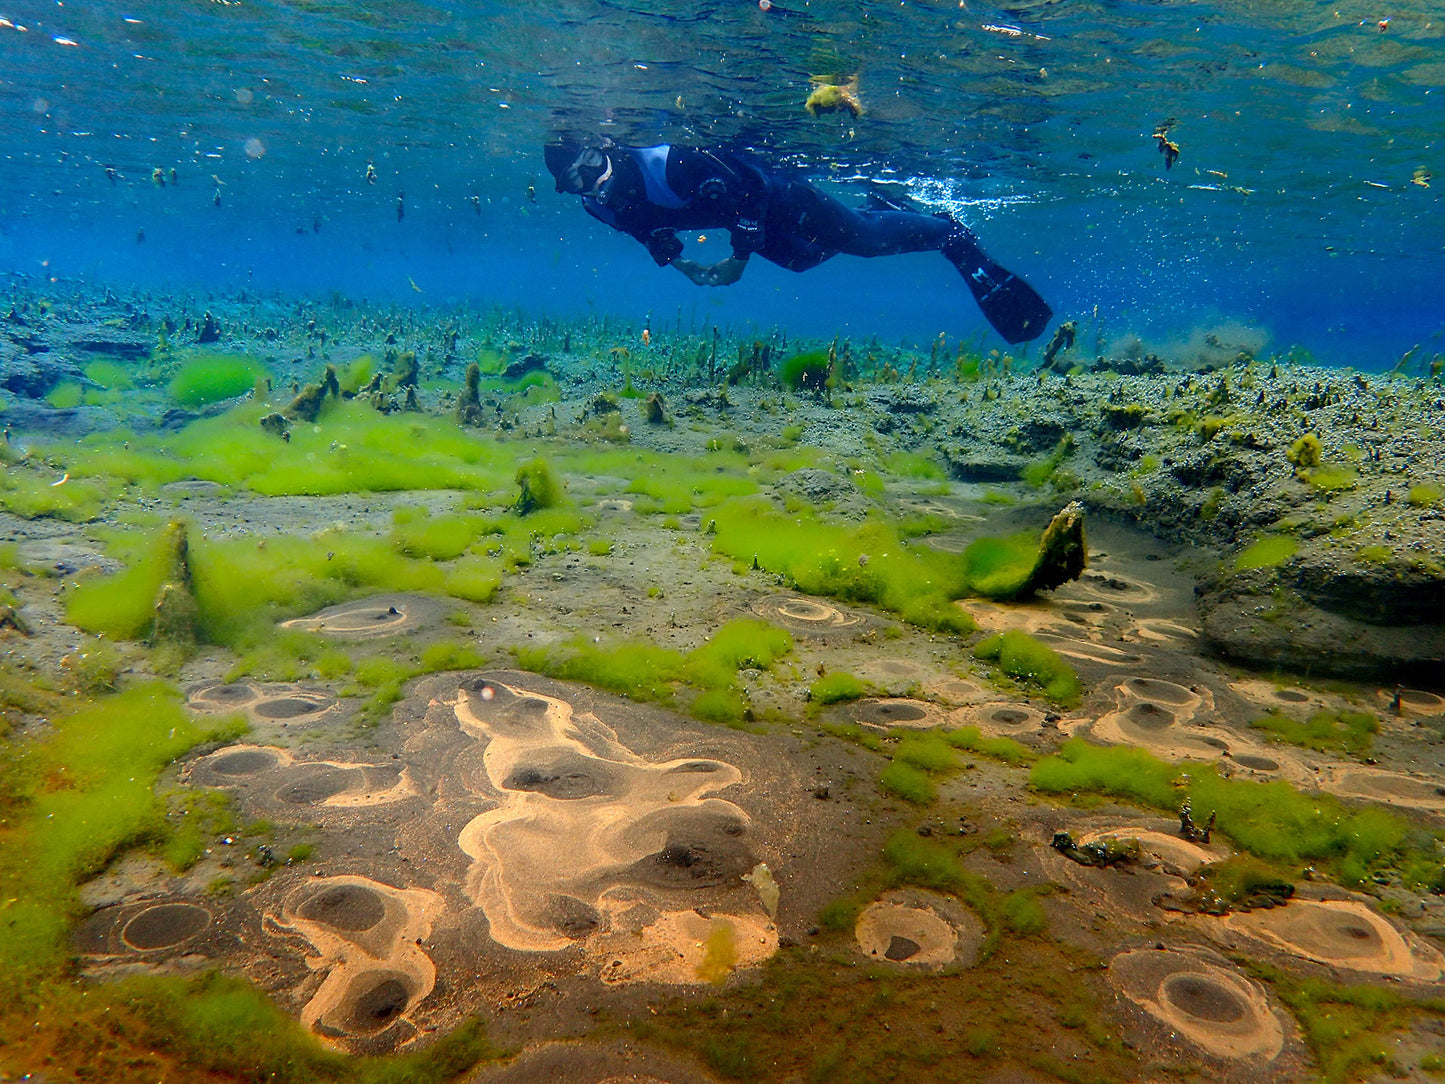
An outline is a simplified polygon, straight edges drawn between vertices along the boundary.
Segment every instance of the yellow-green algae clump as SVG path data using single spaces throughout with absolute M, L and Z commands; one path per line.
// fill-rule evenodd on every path
M 735 619 L 722 626 L 705 644 L 685 654 L 643 640 L 599 645 L 581 638 L 551 647 L 520 647 L 514 650 L 518 665 L 532 671 L 596 686 L 641 701 L 654 701 L 672 706 L 679 689 L 690 689 L 693 694 L 686 708 L 693 716 L 711 722 L 738 724 L 750 718 L 751 709 L 737 677 L 742 669 L 766 670 L 792 649 L 792 637 L 784 630 L 755 619 Z

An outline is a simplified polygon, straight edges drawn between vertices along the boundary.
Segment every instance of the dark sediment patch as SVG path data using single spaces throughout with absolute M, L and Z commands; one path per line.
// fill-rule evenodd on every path
M 1196 704 L 1199 699 L 1198 695 L 1183 686 L 1160 679 L 1136 676 L 1126 679 L 1123 683 L 1126 690 L 1141 699 L 1169 704 L 1176 707 Z
M 278 720 L 295 719 L 325 711 L 330 705 L 330 701 L 291 696 L 264 700 L 254 705 L 251 709 L 255 715 L 267 719 Z
M 575 800 L 612 793 L 613 788 L 611 781 L 594 771 L 577 768 L 570 770 L 563 766 L 552 765 L 544 767 L 519 766 L 510 773 L 501 784 L 503 789 L 539 793 L 558 800 Z
M 172 947 L 188 940 L 205 930 L 211 923 L 211 913 L 203 907 L 192 903 L 170 902 L 148 907 L 131 918 L 124 926 L 121 936 L 127 945 L 138 950 L 147 951 Z
M 998 726 L 1019 726 L 1031 722 L 1032 716 L 1027 712 L 1013 708 L 1000 708 L 988 713 L 987 719 Z
M 919 943 L 911 939 L 893 934 L 884 955 L 889 961 L 900 962 L 912 958 L 922 949 Z
M 920 721 L 928 717 L 930 713 L 925 705 L 909 700 L 890 700 L 869 699 L 858 701 L 849 708 L 848 713 L 855 721 L 881 726 L 887 726 Z
M 396 975 L 365 976 L 356 983 L 362 988 L 354 997 L 345 1018 L 349 1030 L 365 1034 L 377 1032 L 391 1025 L 407 1008 L 411 997 L 410 991 L 405 983 Z
M 287 804 L 302 805 L 314 804 L 350 790 L 360 780 L 360 773 L 353 769 L 329 767 L 320 767 L 302 771 L 299 778 L 295 778 L 276 791 L 276 797 Z
M 1175 718 L 1173 713 L 1152 702 L 1144 701 L 1131 706 L 1125 714 L 1130 723 L 1145 730 L 1163 730 L 1174 724 Z
M 549 897 L 543 915 L 544 920 L 564 936 L 572 940 L 583 940 L 597 930 L 601 921 L 600 915 L 595 907 L 575 897 L 560 894 Z
M 234 776 L 248 775 L 268 770 L 276 765 L 279 759 L 275 752 L 263 749 L 247 749 L 223 754 L 210 760 L 209 765 L 213 771 L 221 775 Z
M 1203 974 L 1185 972 L 1168 976 L 1161 984 L 1160 990 L 1171 1005 L 1197 1018 L 1214 1023 L 1233 1023 L 1243 1020 L 1248 1012 L 1248 1007 L 1235 990 Z
M 632 877 L 643 882 L 660 887 L 692 888 L 713 886 L 738 879 L 755 865 L 755 858 L 739 840 L 717 833 L 709 836 L 669 836 L 667 844 L 659 851 L 640 860 L 631 867 Z
M 720 771 L 720 766 L 717 762 L 707 761 L 692 761 L 674 766 L 668 769 L 666 774 L 711 774 Z
M 846 634 L 862 630 L 869 622 L 865 615 L 842 609 L 822 599 L 785 595 L 776 595 L 757 599 L 749 605 L 752 612 L 793 632 L 816 636 Z
M 386 916 L 385 904 L 378 894 L 365 886 L 344 883 L 329 886 L 302 901 L 295 911 L 299 917 L 324 924 L 334 929 L 349 932 L 361 932 L 372 928 Z
M 1280 767 L 1278 762 L 1265 757 L 1248 754 L 1240 754 L 1232 757 L 1233 762 L 1245 768 L 1260 771 L 1277 771 Z
M 246 705 L 257 697 L 258 692 L 252 685 L 244 683 L 227 683 L 201 687 L 192 691 L 188 698 L 190 705 L 201 710 L 234 708 Z

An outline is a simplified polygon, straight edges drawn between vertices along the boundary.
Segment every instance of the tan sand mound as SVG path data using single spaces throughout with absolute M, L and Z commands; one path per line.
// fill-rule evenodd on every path
M 1192 648 L 1198 643 L 1199 635 L 1198 630 L 1176 621 L 1164 618 L 1146 618 L 1138 622 L 1130 632 L 1129 638 L 1173 648 Z
M 999 603 L 970 601 L 967 609 L 980 628 L 987 632 L 999 632 L 1017 629 L 1035 635 L 1047 632 L 1065 636 L 1073 626 L 1055 604 L 1049 601 L 1034 601 L 1005 605 Z
M 1082 574 L 1072 592 L 1091 598 L 1127 606 L 1153 602 L 1159 598 L 1159 591 L 1154 585 L 1126 575 L 1101 569 L 1089 569 Z
M 816 636 L 847 634 L 863 630 L 869 623 L 868 615 L 843 609 L 825 600 L 794 595 L 772 595 L 753 600 L 748 607 L 757 615 L 794 633 Z
M 926 729 L 943 724 L 948 716 L 934 704 L 909 698 L 866 698 L 851 702 L 841 707 L 838 712 L 852 721 L 872 728 L 885 730 L 897 727 L 913 729 Z
M 1274 1059 L 1284 1046 L 1284 1030 L 1262 987 L 1231 970 L 1187 952 L 1164 949 L 1135 949 L 1117 955 L 1109 964 L 1109 979 L 1123 995 L 1181 1038 L 1213 1056 L 1226 1059 L 1254 1059 L 1264 1062 Z
M 1124 679 L 1115 688 L 1116 709 L 1095 721 L 1089 731 L 1095 739 L 1109 743 L 1140 746 L 1165 759 L 1194 758 L 1214 759 L 1231 748 L 1234 736 L 1216 728 L 1193 725 L 1196 716 L 1213 708 L 1213 700 L 1207 690 L 1198 692 L 1172 682 L 1135 674 Z
M 1119 616 L 1121 611 L 1114 605 L 1094 599 L 1095 600 L 1064 600 L 1057 604 L 1059 612 L 1066 620 L 1075 625 L 1095 629 L 1099 628 L 1109 621 Z
M 719 986 L 736 970 L 756 967 L 778 951 L 778 931 L 767 915 L 705 912 L 694 909 L 658 912 L 649 907 L 619 900 L 608 900 L 610 930 L 596 939 L 594 956 L 607 961 L 600 969 L 601 980 L 609 985 L 642 982 L 682 985 L 706 983 Z
M 1039 732 L 1046 717 L 1043 712 L 1026 704 L 1004 701 L 997 701 L 989 703 L 976 704 L 957 709 L 947 716 L 947 725 L 951 727 L 975 726 L 985 734 L 1010 737 Z
M 1205 702 L 1208 692 L 1200 693 L 1178 684 L 1152 677 L 1132 676 L 1124 680 L 1117 688 L 1119 692 L 1143 702 L 1154 702 L 1170 706 L 1186 717 L 1191 716 Z
M 240 710 L 260 697 L 261 693 L 260 688 L 247 682 L 206 684 L 187 691 L 187 706 L 192 710 L 202 712 L 216 712 Z
M 230 745 L 198 760 L 185 770 L 182 778 L 199 785 L 245 790 L 269 806 L 351 808 L 390 804 L 415 795 L 416 790 L 407 767 L 391 760 L 373 763 L 301 759 L 283 749 L 271 746 Z
M 925 684 L 925 692 L 947 705 L 973 705 L 992 700 L 998 695 L 995 690 L 987 689 L 975 683 L 952 677 L 939 677 Z
M 1346 797 L 1358 798 L 1445 815 L 1445 787 L 1439 779 L 1427 779 L 1382 769 L 1349 765 L 1330 765 L 1322 770 L 1318 783 L 1320 789 Z
M 579 942 L 593 955 L 610 958 L 607 980 L 696 981 L 696 942 L 707 941 L 685 911 L 671 912 L 661 901 L 702 888 L 729 888 L 741 901 L 757 906 L 757 895 L 742 879 L 758 862 L 747 840 L 749 817 L 736 805 L 713 795 L 743 779 L 736 766 L 708 758 L 650 762 L 629 749 L 595 715 L 576 711 L 567 700 L 486 680 L 460 685 L 448 703 L 464 733 L 485 741 L 481 764 L 486 789 L 498 803 L 463 826 L 457 843 L 473 861 L 465 891 L 486 914 L 493 940 L 520 951 L 554 951 Z M 776 951 L 776 933 L 766 915 L 718 913 L 733 937 L 734 967 Z M 618 929 L 625 929 L 641 955 L 613 946 Z M 658 901 L 637 912 L 639 889 Z
M 1295 899 L 1283 907 L 1234 913 L 1210 921 L 1306 960 L 1363 973 L 1435 983 L 1445 975 L 1445 959 L 1438 950 L 1411 935 L 1404 934 L 1361 900 L 1305 900 Z
M 855 924 L 855 939 L 859 949 L 870 960 L 893 963 L 903 967 L 936 970 L 952 965 L 972 966 L 985 933 L 982 922 L 973 914 L 947 898 L 919 890 L 901 890 L 885 894 L 862 911 Z
M 869 660 L 855 669 L 857 676 L 884 689 L 891 695 L 905 694 L 913 691 L 933 676 L 935 672 L 911 660 L 893 657 L 883 657 Z
M 315 951 L 307 965 L 326 976 L 301 1011 L 301 1023 L 323 1035 L 338 1038 L 370 1037 L 394 1025 L 433 990 L 436 976 L 434 964 L 419 945 L 430 935 L 434 919 L 444 910 L 441 896 L 426 889 L 400 889 L 360 876 L 349 875 L 314 879 L 289 894 L 279 914 L 269 920 L 279 928 L 302 935 Z
M 307 616 L 281 622 L 278 627 L 313 632 L 340 639 L 359 640 L 383 638 L 416 631 L 436 625 L 445 613 L 444 603 L 428 596 L 400 593 L 381 595 L 339 604 Z
M 1297 709 L 1307 715 L 1331 705 L 1340 706 L 1334 699 L 1316 691 L 1290 686 L 1281 686 L 1269 681 L 1252 679 L 1230 683 L 1230 689 L 1245 700 L 1266 711 L 1272 710 Z
M 1138 666 L 1143 660 L 1139 654 L 1111 646 L 1073 637 L 1042 633 L 1039 638 L 1057 653 L 1066 657 L 1111 668 L 1130 668 Z
M 246 716 L 253 726 L 271 729 L 298 723 L 310 724 L 335 716 L 341 709 L 338 699 L 326 690 L 295 684 L 276 684 L 224 683 L 199 686 L 188 692 L 187 706 L 192 710 L 208 714 L 238 712 Z

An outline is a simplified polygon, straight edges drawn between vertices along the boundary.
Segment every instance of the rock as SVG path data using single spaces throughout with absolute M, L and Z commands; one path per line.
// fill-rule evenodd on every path
M 1203 633 L 1220 651 L 1234 659 L 1254 666 L 1286 668 L 1307 673 L 1382 681 L 1415 673 L 1439 673 L 1445 665 L 1445 625 L 1438 623 L 1406 625 L 1369 622 L 1319 603 L 1353 596 L 1364 587 L 1338 588 L 1334 599 L 1322 594 L 1317 601 L 1307 598 L 1286 569 L 1256 569 L 1239 572 L 1226 571 L 1203 579 L 1195 589 Z
M 996 483 L 1020 481 L 1024 469 L 1032 460 L 1024 456 L 1012 454 L 993 447 L 984 446 L 971 448 L 956 447 L 943 449 L 950 476 L 958 481 L 978 483 Z
M 1021 598 L 1040 591 L 1049 591 L 1078 578 L 1085 569 L 1087 562 L 1087 545 L 1084 529 L 1084 511 L 1081 502 L 1073 501 L 1053 517 L 1041 536 L 1038 559 L 1021 593 Z

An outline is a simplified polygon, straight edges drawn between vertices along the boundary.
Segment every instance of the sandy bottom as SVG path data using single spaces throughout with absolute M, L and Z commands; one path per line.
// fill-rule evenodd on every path
M 1101 524 L 1094 544 L 1108 549 L 1085 579 L 1028 606 L 964 603 L 983 628 L 1033 630 L 1078 669 L 1087 691 L 1079 707 L 1064 710 L 973 661 L 964 641 L 910 629 L 871 609 L 788 593 L 773 575 L 737 575 L 724 563 L 676 556 L 692 536 L 660 530 L 621 498 L 585 505 L 616 544 L 610 556 L 545 555 L 499 603 L 465 610 L 404 593 L 375 596 L 297 620 L 344 650 L 414 657 L 431 639 L 464 637 L 495 660 L 487 669 L 430 675 L 410 683 L 389 717 L 363 727 L 358 699 L 340 683 L 227 681 L 219 661 L 187 674 L 188 707 L 200 716 L 241 715 L 252 727 L 243 740 L 193 756 L 167 785 L 220 791 L 234 799 L 238 823 L 270 822 L 273 834 L 219 839 L 192 872 L 180 876 L 135 855 L 112 865 L 83 889 L 89 911 L 72 940 L 87 975 L 224 970 L 248 976 L 327 1042 L 352 1052 L 396 1051 L 478 1014 L 520 1056 L 477 1081 L 709 1081 L 710 1071 L 642 1043 L 584 1039 L 602 1013 L 625 1022 L 674 997 L 720 996 L 774 973 L 764 966 L 893 970 L 898 982 L 966 982 L 987 934 L 981 916 L 947 893 L 890 885 L 883 847 L 899 831 L 955 851 L 997 894 L 1036 889 L 1050 938 L 1100 966 L 1080 966 L 1078 984 L 1131 1039 L 1143 1079 L 1169 1079 L 1179 1066 L 1231 1080 L 1310 1080 L 1313 1074 L 1289 1016 L 1235 967 L 1180 936 L 1303 969 L 1328 965 L 1363 981 L 1439 982 L 1445 971 L 1428 937 L 1383 918 L 1364 901 L 1306 901 L 1221 919 L 1183 918 L 1160 902 L 1186 895 L 1201 865 L 1229 856 L 1227 823 L 1208 847 L 1179 839 L 1176 819 L 1110 803 L 1083 809 L 1038 800 L 1025 768 L 969 756 L 972 767 L 938 778 L 939 801 L 917 808 L 877 787 L 897 730 L 972 727 L 1047 754 L 1071 736 L 1139 747 L 1171 760 L 1207 760 L 1237 778 L 1288 781 L 1434 817 L 1441 813 L 1439 754 L 1428 693 L 1401 695 L 1403 716 L 1385 718 L 1377 767 L 1265 742 L 1247 724 L 1270 707 L 1298 716 L 1347 702 L 1344 693 L 1243 678 L 1200 653 L 1191 584 L 1153 541 Z M 795 651 L 777 671 L 739 676 L 764 721 L 751 732 L 711 726 L 572 684 L 505 668 L 505 646 L 627 633 L 685 651 L 734 616 L 761 616 L 793 633 Z M 1141 860 L 1126 867 L 1084 868 L 1048 846 L 1060 829 L 1080 842 L 1137 839 Z M 811 714 L 804 693 L 816 675 L 838 670 L 867 681 L 870 695 Z M 851 930 L 822 930 L 823 907 L 868 892 Z M 831 721 L 861 725 L 882 755 L 830 736 Z M 989 968 L 1026 960 L 1006 933 Z M 1062 1024 L 1036 1040 L 1070 1050 L 1078 1037 Z M 1011 1062 L 996 1079 L 1031 1079 Z M 1443 918 L 1422 901 L 1420 927 Z
M 1166 949 L 1135 949 L 1115 956 L 1109 965 L 1109 976 L 1121 994 L 1179 1037 L 1217 1058 L 1267 1062 L 1277 1057 L 1284 1045 L 1284 1031 L 1263 988 L 1222 964 L 1211 963 L 1191 953 Z
M 952 899 L 920 890 L 900 890 L 886 894 L 863 909 L 855 925 L 854 935 L 859 951 L 871 961 L 890 963 L 903 967 L 936 970 L 951 966 L 969 967 L 975 962 L 985 931 L 979 919 Z
M 1401 931 L 1362 900 L 1307 900 L 1295 899 L 1286 906 L 1228 915 L 1216 920 L 1224 928 L 1304 959 L 1359 973 L 1428 982 L 1438 982 L 1445 974 L 1445 956 L 1431 944 Z

